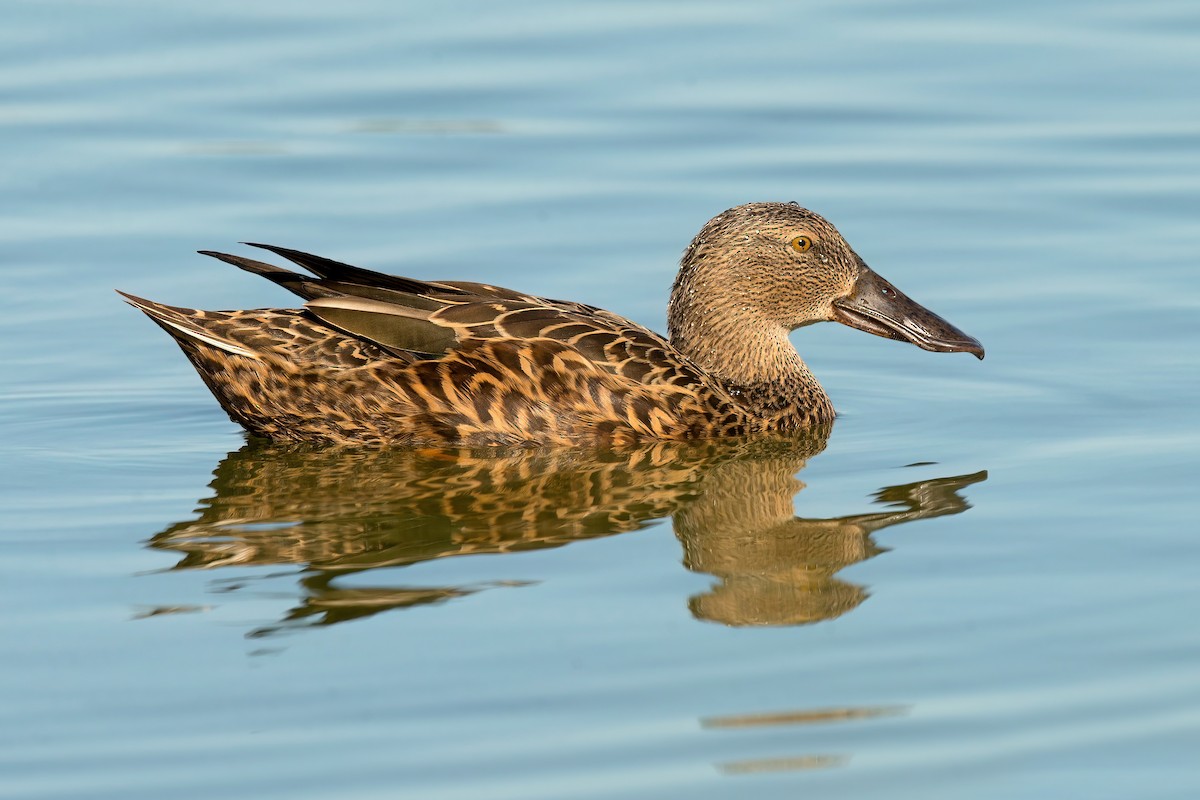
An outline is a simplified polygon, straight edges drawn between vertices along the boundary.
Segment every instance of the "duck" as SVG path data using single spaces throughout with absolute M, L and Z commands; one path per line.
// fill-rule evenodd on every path
M 613 312 L 583 303 L 540 297 L 482 282 L 420 280 L 380 273 L 285 247 L 254 243 L 309 274 L 237 255 L 205 250 L 199 252 L 269 280 L 303 299 L 301 307 L 216 311 L 171 306 L 118 292 L 174 338 L 228 416 L 251 434 L 273 440 L 329 444 L 481 447 L 605 445 L 793 433 L 832 423 L 835 413 L 831 400 L 788 338 L 792 330 L 828 320 L 934 352 L 965 352 L 984 358 L 981 343 L 905 295 L 869 267 L 830 222 L 795 202 L 755 202 L 728 209 L 707 222 L 684 251 L 668 303 L 666 337 Z

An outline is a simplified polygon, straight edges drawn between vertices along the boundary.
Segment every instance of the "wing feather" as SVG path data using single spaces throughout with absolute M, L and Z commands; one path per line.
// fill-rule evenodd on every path
M 318 276 L 311 277 L 248 258 L 210 251 L 202 252 L 270 280 L 308 300 L 304 311 L 315 323 L 329 326 L 334 332 L 378 348 L 405 361 L 443 357 L 467 345 L 503 339 L 523 341 L 546 339 L 565 345 L 598 368 L 641 384 L 688 385 L 706 378 L 659 335 L 616 314 L 589 305 L 534 296 L 490 284 L 464 281 L 424 281 L 376 272 L 293 249 L 257 243 L 247 243 L 278 255 Z

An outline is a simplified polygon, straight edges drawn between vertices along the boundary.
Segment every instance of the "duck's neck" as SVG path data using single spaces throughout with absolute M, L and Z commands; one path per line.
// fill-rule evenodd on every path
M 706 372 L 717 379 L 751 410 L 764 417 L 794 417 L 803 422 L 832 420 L 833 410 L 829 398 L 790 342 L 786 328 L 765 318 L 741 298 L 719 293 L 718 287 L 701 287 L 681 280 L 676 282 L 668 311 L 668 328 L 671 344 Z

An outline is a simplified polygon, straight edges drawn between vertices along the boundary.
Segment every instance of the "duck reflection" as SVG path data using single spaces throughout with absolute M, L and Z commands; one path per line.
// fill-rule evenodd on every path
M 334 579 L 349 574 L 468 554 L 492 554 L 561 546 L 579 540 L 636 530 L 671 516 L 689 569 L 714 575 L 718 583 L 688 603 L 695 617 L 731 625 L 793 625 L 833 618 L 857 606 L 867 597 L 863 588 L 834 578 L 836 571 L 881 552 L 870 534 L 889 525 L 962 512 L 969 507 L 958 491 L 987 477 L 985 472 L 889 487 L 876 494 L 891 510 L 832 519 L 796 518 L 792 498 L 804 485 L 794 476 L 825 446 L 827 428 L 800 437 L 657 444 L 635 448 L 599 451 L 565 450 L 352 450 L 250 442 L 222 461 L 196 519 L 173 525 L 150 539 L 150 547 L 183 554 L 172 570 L 293 564 L 302 566 L 303 599 L 279 624 L 256 632 L 263 635 L 286 626 L 331 624 L 392 609 L 441 602 L 504 583 L 438 587 L 339 587 Z

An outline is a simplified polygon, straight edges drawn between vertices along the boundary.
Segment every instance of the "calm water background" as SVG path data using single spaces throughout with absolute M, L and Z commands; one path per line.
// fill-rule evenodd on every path
M 1196 529 L 1200 213 L 1200 9 L 1192 2 L 485 3 L 6 2 L 0 34 L 0 268 L 3 272 L 0 524 L 0 797 L 253 798 L 1200 797 L 1200 544 Z M 151 537 L 197 520 L 214 495 L 212 472 L 245 443 L 164 335 L 111 294 L 114 286 L 173 304 L 221 308 L 287 304 L 278 288 L 191 252 L 264 240 L 400 273 L 492 281 L 609 307 L 660 330 L 677 255 L 706 218 L 735 203 L 796 199 L 830 217 L 880 274 L 985 342 L 988 360 L 936 355 L 829 324 L 793 336 L 843 414 L 826 448 L 804 468 L 794 513 L 814 520 L 884 512 L 880 489 L 975 474 L 954 511 L 873 534 L 876 557 L 846 557 L 825 571 L 854 600 L 804 624 L 730 624 L 697 611 L 719 580 L 691 561 L 668 518 L 547 549 L 412 561 L 335 579 L 338 591 L 388 597 L 379 613 L 297 614 L 314 593 L 302 560 L 188 566 Z M 352 468 L 300 467 L 307 480 L 340 468 L 355 509 L 375 495 Z M 253 472 L 274 463 L 250 449 L 224 465 Z M 804 563 L 782 583 L 808 599 Z M 288 472 L 273 500 L 288 505 Z

